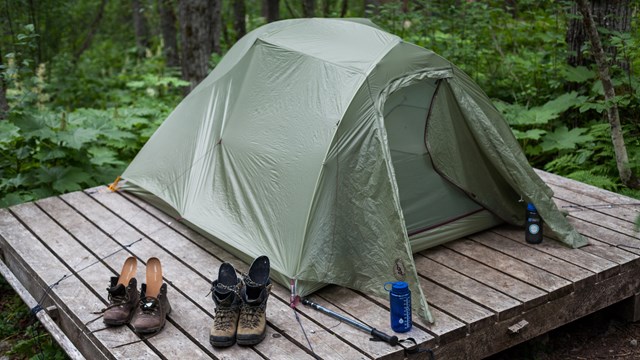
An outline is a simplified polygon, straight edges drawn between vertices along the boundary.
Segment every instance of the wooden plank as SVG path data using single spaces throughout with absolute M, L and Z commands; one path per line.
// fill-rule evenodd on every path
M 510 256 L 492 249 L 472 240 L 466 239 L 462 239 L 445 245 L 447 247 L 466 256 L 472 257 L 483 263 L 496 269 L 510 274 L 510 275 L 547 292 L 550 299 L 566 295 L 574 289 L 571 282 L 542 269 L 533 266 L 522 261 L 518 258 Z
M 97 297 L 62 263 L 12 215 L 5 209 L 0 209 L 0 239 L 6 263 L 20 281 L 34 297 L 40 301 L 42 306 L 56 305 L 61 313 L 60 325 L 63 330 L 74 342 L 83 355 L 93 359 L 136 358 L 159 358 L 154 350 L 142 342 L 116 349 L 108 349 L 115 344 L 130 342 L 139 338 L 129 331 L 102 332 L 89 333 L 83 329 L 85 323 L 96 317 L 90 311 L 104 306 L 105 302 Z M 96 324 L 89 330 L 97 330 L 100 325 Z M 79 309 L 74 311 L 69 309 Z
M 357 294 L 352 290 L 343 287 L 335 286 L 329 286 L 320 291 L 317 295 L 332 303 L 334 308 L 338 308 L 347 316 L 355 319 L 369 326 L 390 334 L 393 332 L 390 326 L 390 319 L 389 310 L 377 305 L 364 297 Z M 413 338 L 420 344 L 424 344 L 427 346 L 435 346 L 435 338 L 417 326 L 413 326 L 411 330 L 405 333 L 397 334 L 399 338 L 405 338 L 409 337 Z M 386 354 L 371 354 L 377 357 Z M 368 341 L 370 336 L 361 337 Z M 388 356 L 385 358 L 396 358 Z
M 544 333 L 634 295 L 640 285 L 640 277 L 627 273 L 623 273 L 604 279 L 595 286 L 581 288 L 570 294 L 531 309 L 512 319 L 499 322 L 480 331 L 472 333 L 466 338 L 434 349 L 436 359 L 481 359 Z M 509 334 L 508 328 L 524 319 L 530 324 L 517 334 Z
M 414 323 L 418 324 L 421 328 L 425 329 L 436 337 L 437 344 L 442 345 L 465 337 L 467 333 L 467 325 L 460 321 L 432 306 L 429 298 L 427 298 L 430 308 L 431 313 L 434 318 L 434 323 L 428 323 L 420 318 L 414 319 Z
M 38 320 L 45 328 L 60 347 L 67 355 L 70 359 L 77 360 L 85 359 L 85 358 L 67 336 L 59 327 L 46 310 L 38 311 L 35 315 Z M 2 260 L 0 258 L 0 274 L 11 286 L 29 308 L 32 309 L 36 307 L 38 303 L 28 291 L 24 287 Z
M 129 247 L 129 251 L 142 261 L 152 257 L 158 257 L 162 263 L 165 280 L 169 287 L 168 296 L 172 304 L 173 311 L 169 318 L 177 324 L 208 356 L 235 357 L 254 359 L 260 358 L 260 351 L 255 347 L 250 348 L 236 346 L 222 349 L 212 348 L 209 343 L 209 330 L 211 326 L 214 306 L 211 299 L 204 296 L 210 290 L 210 281 L 185 265 L 181 258 L 159 246 L 147 236 L 134 229 L 101 205 L 83 193 L 78 192 L 64 195 L 63 199 L 86 217 L 86 223 L 90 222 L 99 229 L 92 231 L 95 237 L 97 232 L 101 232 L 109 238 L 115 246 L 123 246 L 142 238 L 143 240 Z M 276 340 L 269 341 L 273 347 L 304 358 L 307 354 L 289 348 L 287 339 L 267 328 L 267 336 Z M 86 225 L 80 232 L 87 232 L 92 230 Z M 161 233 L 161 228 L 156 228 L 156 235 Z M 108 239 L 100 239 L 97 241 L 108 241 Z M 140 268 L 142 278 L 144 273 Z M 200 261 L 207 261 L 206 257 Z M 167 344 L 171 346 L 170 340 Z
M 633 211 L 640 214 L 640 208 L 638 205 L 639 201 L 635 199 L 597 187 L 570 179 L 554 174 L 540 170 L 536 170 L 539 176 L 553 189 L 559 187 L 563 187 L 571 190 L 577 193 L 588 196 L 598 201 L 593 203 L 603 202 L 615 205 L 616 208 L 621 207 Z M 635 204 L 633 205 L 622 205 L 624 204 Z
M 165 226 L 166 222 L 160 220 L 146 211 L 141 212 L 139 207 L 117 194 L 94 195 L 97 200 L 126 219 L 139 230 L 144 232 L 161 246 L 199 272 L 204 277 L 208 279 L 216 278 L 218 269 L 222 261 L 212 256 L 212 253 L 206 251 L 206 247 L 198 246 L 181 234 Z M 310 353 L 311 349 L 308 345 L 303 333 L 296 331 L 289 331 L 285 333 L 286 329 L 300 329 L 292 311 L 288 306 L 289 295 L 287 290 L 281 287 L 281 291 L 286 292 L 286 299 L 273 297 L 267 308 L 267 317 L 270 328 L 274 329 L 275 336 L 281 344 L 285 344 L 285 340 L 293 340 L 297 346 L 305 347 Z M 326 358 L 336 358 L 347 355 L 355 358 L 360 355 L 357 350 L 344 343 L 337 342 L 330 333 L 319 333 L 313 338 L 326 341 L 313 346 L 313 350 Z M 279 349 L 271 342 L 275 341 L 270 339 L 255 346 L 256 350 L 268 357 L 277 357 L 279 353 L 289 353 L 293 357 L 298 350 L 292 349 Z M 240 271 L 248 272 L 248 266 L 236 258 L 229 262 Z M 213 302 L 207 299 L 205 306 L 213 306 Z M 306 318 L 303 323 L 310 324 Z M 208 243 L 212 244 L 210 240 L 203 239 Z M 273 295 L 277 294 L 274 286 Z
M 45 214 L 34 203 L 26 203 L 12 209 L 19 218 L 48 246 L 64 261 L 68 264 L 75 264 L 74 269 L 86 269 L 80 273 L 76 273 L 95 294 L 107 293 L 103 290 L 109 279 L 116 272 L 99 262 L 95 263 L 97 259 L 68 233 Z M 147 341 L 165 356 L 172 358 L 183 356 L 191 358 L 198 358 L 206 356 L 202 348 L 193 342 L 172 323 L 168 321 L 162 332 Z M 176 295 L 168 293 L 168 297 L 176 300 Z M 74 311 L 92 311 L 83 307 Z M 179 351 L 175 344 L 176 342 L 180 344 Z M 101 307 L 94 307 L 93 311 L 97 310 Z M 48 198 L 49 202 L 56 198 Z M 110 332 L 109 329 L 101 332 Z M 41 203 L 47 203 L 44 199 Z M 122 260 L 118 263 L 122 264 Z
M 459 272 L 518 300 L 524 304 L 525 309 L 531 307 L 536 306 L 548 300 L 547 297 L 548 292 L 532 286 L 515 278 L 468 257 L 462 255 L 444 247 L 438 247 L 422 253 L 426 257 Z
M 598 281 L 611 276 L 615 275 L 620 272 L 620 268 L 618 264 L 608 260 L 586 252 L 579 249 L 572 249 L 564 245 L 557 241 L 547 238 L 540 244 L 529 244 L 522 240 L 522 229 L 511 226 L 503 226 L 498 228 L 494 228 L 493 232 L 503 236 L 520 242 L 530 247 L 562 259 L 573 264 L 595 273 Z
M 173 267 L 166 264 L 167 257 L 163 256 L 157 251 L 157 247 L 146 239 L 129 246 L 126 251 L 110 256 L 115 251 L 125 248 L 126 243 L 121 244 L 115 241 L 64 202 L 57 198 L 49 198 L 38 202 L 39 206 L 57 221 L 66 228 L 68 232 L 89 249 L 108 266 L 111 273 L 116 274 L 121 268 L 124 258 L 130 255 L 137 255 L 140 260 L 137 277 L 139 284 L 144 282 L 145 276 L 144 260 L 148 259 L 151 254 L 160 256 L 162 262 L 165 281 L 168 285 L 168 297 L 172 306 L 172 312 L 168 318 L 173 327 L 187 332 L 182 336 L 175 339 L 180 342 L 192 342 L 208 355 L 212 355 L 209 349 L 207 319 L 211 320 L 211 314 L 204 311 L 184 295 L 184 289 L 177 289 L 173 279 Z M 239 354 L 249 358 L 259 358 L 253 351 L 244 351 Z M 170 352 L 175 352 L 175 345 L 166 340 L 160 340 L 169 347 Z M 99 275 L 102 283 L 106 283 L 107 275 L 104 273 Z M 208 289 L 208 282 L 202 281 L 204 288 Z M 241 350 L 231 350 L 226 352 L 232 354 Z M 137 234 L 131 239 L 139 239 L 141 235 Z M 149 340 L 161 338 L 162 333 Z M 192 278 L 192 282 L 198 282 L 198 278 Z M 193 334 L 199 334 L 194 340 Z M 167 355 L 165 348 L 162 353 Z M 72 194 L 65 197 L 73 197 Z
M 624 319 L 629 322 L 636 322 L 640 321 L 640 293 L 637 293 L 632 296 L 622 301 L 618 304 L 617 309 L 618 315 Z
M 482 328 L 488 327 L 496 321 L 496 314 L 490 310 L 485 308 L 438 285 L 426 278 L 420 280 L 423 291 L 429 300 L 432 308 L 440 310 L 465 323 L 467 328 L 467 332 L 472 332 Z
M 591 213 L 596 214 L 602 219 L 597 223 L 605 224 L 611 228 L 622 232 L 632 236 L 635 232 L 635 221 L 640 214 L 634 209 L 623 206 L 613 206 L 609 208 L 595 205 L 607 205 L 603 202 L 598 204 L 601 200 L 575 192 L 574 189 L 570 189 L 563 187 L 554 187 L 554 198 L 568 202 L 570 204 L 562 205 L 559 208 L 572 215 L 579 213 Z M 595 206 L 584 208 L 571 208 L 570 205 L 578 205 L 582 206 L 593 205 Z M 629 201 L 634 200 L 628 197 Z
M 390 350 L 387 344 L 376 342 L 370 342 L 361 343 L 363 336 L 362 332 L 347 325 L 339 327 L 326 327 L 327 323 L 332 323 L 331 318 L 310 308 L 301 305 L 296 309 L 310 321 L 302 327 L 314 330 L 312 334 L 306 332 L 312 342 L 314 351 L 325 358 L 331 354 L 355 358 L 354 349 L 348 350 L 343 348 L 346 342 L 357 348 L 356 344 L 361 344 L 360 351 L 364 351 L 368 354 L 388 355 Z M 176 221 L 166 214 L 155 208 L 150 208 L 143 202 L 127 193 L 120 194 L 139 206 L 144 207 L 145 211 L 157 218 L 157 220 L 167 224 L 179 233 L 205 250 L 219 257 L 224 261 L 232 263 L 237 270 L 244 273 L 248 272 L 248 266 L 237 258 L 220 248 L 211 241 L 205 238 L 185 225 Z M 442 317 L 441 324 L 433 327 L 436 335 L 450 328 L 464 328 L 464 324 L 457 322 L 451 318 Z M 285 304 L 288 304 L 290 291 L 276 283 L 272 290 L 273 295 Z M 450 339 L 460 335 L 460 330 L 456 333 L 447 334 L 444 339 Z M 299 328 L 298 324 L 287 324 L 285 328 Z M 320 353 L 318 346 L 325 346 L 326 354 Z M 348 296 L 361 297 L 352 291 Z M 391 349 L 395 354 L 399 351 Z M 316 293 L 321 295 L 323 290 Z M 318 329 L 318 325 L 325 327 Z M 301 333 L 294 336 L 302 336 Z
M 529 276 L 529 272 L 537 272 L 541 269 L 573 283 L 573 288 L 592 285 L 596 278 L 595 273 L 587 270 L 541 251 L 534 247 L 529 247 L 523 244 L 524 240 L 518 241 L 513 240 L 492 232 L 481 232 L 468 237 L 485 246 L 508 255 L 533 266 L 532 268 L 524 269 L 524 276 Z M 512 269 L 507 266 L 501 269 L 513 276 L 519 276 L 512 272 Z M 555 286 L 563 286 L 559 284 Z M 493 257 L 493 254 L 488 255 Z
M 591 239 L 598 239 L 600 242 L 614 246 L 625 251 L 640 255 L 640 235 L 632 236 L 619 232 L 614 229 L 610 229 L 599 224 L 597 222 L 602 220 L 602 217 L 592 212 L 573 212 L 568 218 L 569 222 L 582 234 Z M 563 200 L 556 200 L 557 205 L 570 204 Z
M 493 289 L 473 279 L 440 264 L 423 256 L 416 256 L 415 261 L 420 273 L 428 274 L 429 279 L 448 289 L 453 291 L 490 309 L 495 312 L 498 320 L 505 319 L 515 316 L 523 310 L 523 303 Z

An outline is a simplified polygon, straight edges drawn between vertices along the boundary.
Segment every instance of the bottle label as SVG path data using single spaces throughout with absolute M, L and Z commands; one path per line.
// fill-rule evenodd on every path
M 530 225 L 529 226 L 529 232 L 534 235 L 539 233 L 540 228 L 538 224 L 532 224 Z

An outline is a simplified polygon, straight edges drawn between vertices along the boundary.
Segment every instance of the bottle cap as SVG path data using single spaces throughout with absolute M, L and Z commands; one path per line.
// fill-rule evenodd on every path
M 399 281 L 394 283 L 393 282 L 392 291 L 392 292 L 397 293 L 408 293 L 409 290 L 408 285 L 406 282 Z
M 537 211 L 533 203 L 528 203 L 527 206 L 527 210 L 530 211 Z

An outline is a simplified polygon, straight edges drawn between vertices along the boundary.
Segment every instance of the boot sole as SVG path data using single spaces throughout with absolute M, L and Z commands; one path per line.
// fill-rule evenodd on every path
M 244 346 L 248 346 L 255 345 L 263 341 L 266 336 L 266 331 L 258 337 L 253 336 L 244 338 L 240 335 L 236 335 L 236 341 L 238 345 Z
M 225 341 L 216 339 L 212 336 L 210 336 L 209 343 L 214 347 L 229 347 L 233 345 L 236 342 L 234 338 Z

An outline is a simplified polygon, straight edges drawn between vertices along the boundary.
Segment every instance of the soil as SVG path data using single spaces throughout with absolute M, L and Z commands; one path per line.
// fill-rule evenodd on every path
M 618 307 L 614 305 L 575 321 L 531 340 L 492 356 L 487 360 L 515 360 L 522 359 L 549 360 L 570 359 L 574 360 L 599 359 L 617 359 L 621 360 L 640 359 L 640 322 L 628 322 L 618 317 Z

